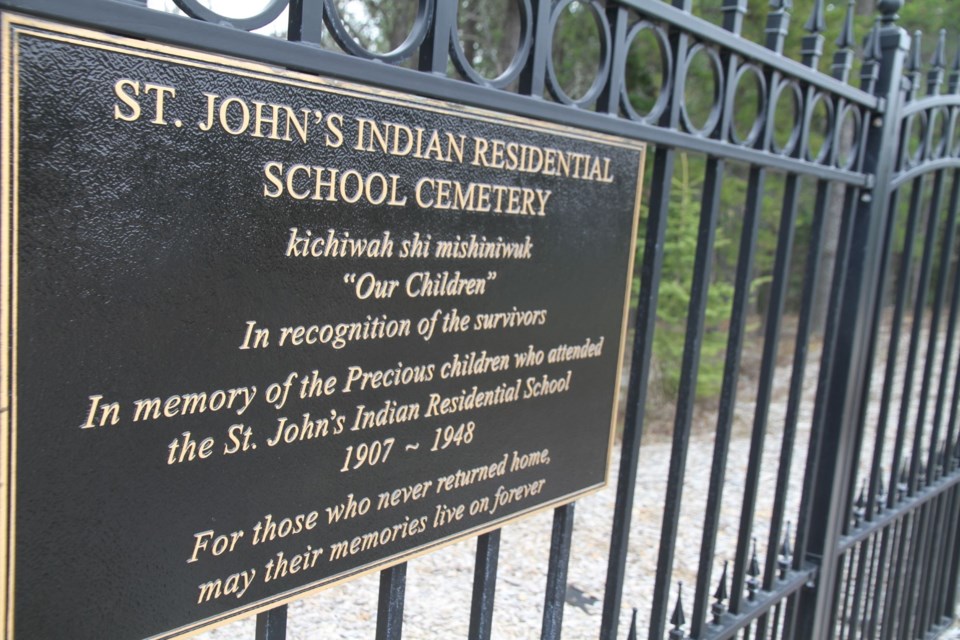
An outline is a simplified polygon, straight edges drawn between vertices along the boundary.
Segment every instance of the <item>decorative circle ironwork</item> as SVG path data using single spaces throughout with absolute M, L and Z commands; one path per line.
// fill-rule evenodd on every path
M 947 147 L 947 129 L 949 114 L 942 108 L 935 108 L 930 111 L 928 122 L 927 140 L 929 140 L 931 145 L 926 154 L 927 159 L 938 159 L 944 157 Z
M 853 168 L 857 158 L 857 152 L 862 126 L 863 117 L 860 110 L 855 106 L 849 104 L 843 107 L 837 120 L 838 124 L 835 142 L 837 146 L 836 150 L 835 163 L 838 168 L 849 170 Z
M 247 31 L 252 31 L 267 26 L 277 18 L 289 4 L 289 0 L 269 0 L 268 4 L 257 14 L 243 18 L 231 18 L 218 13 L 200 4 L 198 0 L 173 0 L 176 6 L 191 18 Z
M 908 167 L 912 167 L 921 163 L 923 159 L 925 151 L 924 146 L 924 135 L 926 130 L 927 120 L 927 114 L 921 111 L 913 114 L 907 118 L 904 131 L 905 141 L 905 160 L 904 164 Z
M 954 157 L 960 157 L 960 106 L 953 106 L 950 110 L 951 126 L 952 130 L 950 134 L 950 154 Z
M 403 42 L 394 49 L 386 53 L 379 53 L 371 51 L 363 46 L 348 32 L 341 15 L 333 0 L 324 0 L 324 21 L 331 35 L 337 44 L 346 52 L 357 57 L 368 59 L 373 59 L 388 63 L 396 63 L 404 61 L 415 53 L 426 37 L 434 11 L 434 0 L 418 0 L 417 12 L 412 29 Z M 442 34 L 436 34 L 442 38 Z
M 771 150 L 778 155 L 788 155 L 792 153 L 799 141 L 802 128 L 800 114 L 802 113 L 803 101 L 802 93 L 797 82 L 793 80 L 783 80 L 777 87 L 770 100 L 770 107 L 776 110 L 777 114 L 782 113 L 780 104 L 785 95 L 792 110 L 793 126 L 788 130 L 789 136 L 782 142 L 777 138 L 780 131 L 775 115 L 774 120 L 774 131 L 771 137 Z
M 834 143 L 836 134 L 833 103 L 821 93 L 817 93 L 810 102 L 806 112 L 807 130 L 805 156 L 807 160 L 820 164 L 827 161 Z M 822 118 L 822 126 L 815 129 L 815 122 Z M 817 112 L 821 107 L 823 111 L 822 115 Z M 814 146 L 814 142 L 819 142 L 819 147 Z
M 547 56 L 546 83 L 551 95 L 559 102 L 567 105 L 581 107 L 589 104 L 596 100 L 606 83 L 609 76 L 611 64 L 611 29 L 603 7 L 597 0 L 560 0 L 554 8 L 550 21 L 550 31 L 551 53 Z M 552 52 L 553 40 L 560 17 L 567 7 L 576 2 L 586 6 L 591 12 L 597 27 L 600 47 L 600 53 L 595 80 L 580 99 L 575 99 L 565 92 L 557 77 Z
M 639 21 L 627 32 L 624 45 L 628 52 L 640 36 L 648 31 L 655 40 L 660 53 L 661 65 L 661 76 L 659 92 L 656 100 L 648 113 L 642 114 L 637 111 L 631 102 L 628 82 L 625 80 L 621 89 L 621 107 L 629 119 L 639 121 L 654 121 L 660 116 L 668 104 L 669 98 L 673 66 L 672 51 L 666 33 L 662 28 L 647 21 Z M 627 66 L 630 55 L 624 57 L 623 77 L 628 79 Z
M 720 57 L 715 50 L 698 43 L 694 45 L 689 49 L 687 57 L 679 72 L 676 88 L 682 88 L 683 92 L 681 107 L 681 118 L 687 131 L 693 135 L 700 136 L 708 136 L 714 131 L 721 117 L 724 91 L 724 81 Z M 713 99 L 708 115 L 701 126 L 696 126 L 693 122 L 689 112 L 686 87 L 688 72 L 693 60 L 700 54 L 705 55 L 711 64 L 714 84 Z
M 730 128 L 730 138 L 733 143 L 745 146 L 754 145 L 763 130 L 766 119 L 766 111 L 767 89 L 766 79 L 762 71 L 757 65 L 750 63 L 744 63 L 738 69 L 733 79 L 735 90 L 730 99 L 730 103 L 727 107 L 735 120 L 739 110 L 737 106 L 737 97 L 744 95 L 740 91 L 741 83 L 748 74 L 752 75 L 756 86 L 756 115 L 752 124 L 745 135 L 741 136 L 735 121 Z
M 519 3 L 520 13 L 520 37 L 515 54 L 507 68 L 499 75 L 494 78 L 488 78 L 479 73 L 467 59 L 459 36 L 455 33 L 450 33 L 450 46 L 451 60 L 454 66 L 462 76 L 475 84 L 492 88 L 503 89 L 512 83 L 519 75 L 526 63 L 532 46 L 532 36 L 531 27 L 533 14 L 531 0 L 514 0 Z

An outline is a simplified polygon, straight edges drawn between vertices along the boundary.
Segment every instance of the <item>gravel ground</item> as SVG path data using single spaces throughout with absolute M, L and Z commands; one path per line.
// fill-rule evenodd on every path
M 405 602 L 404 637 L 410 640 L 467 637 L 475 546 L 471 539 L 409 562 Z M 552 516 L 548 511 L 530 517 L 503 528 L 492 637 L 510 639 L 539 638 Z M 642 445 L 620 628 L 625 638 L 632 606 L 638 608 L 641 631 L 646 626 L 652 597 L 671 443 L 663 434 L 673 423 L 668 411 L 655 411 L 648 427 L 653 434 Z M 564 638 L 597 638 L 602 606 L 598 600 L 603 596 L 618 460 L 614 457 L 609 488 L 578 501 L 568 582 L 586 595 L 578 607 L 568 604 L 564 612 Z M 328 590 L 289 605 L 287 640 L 312 640 L 372 638 L 375 630 L 378 576 L 374 574 Z M 707 409 L 699 411 L 688 454 L 677 550 L 671 580 L 684 582 L 684 603 L 690 616 L 713 449 L 714 413 Z M 724 559 L 733 561 L 750 445 L 749 431 L 754 413 L 756 384 L 747 361 L 741 380 L 733 438 L 730 446 L 719 533 L 711 582 L 714 586 Z M 761 487 L 753 533 L 758 541 L 758 555 L 763 563 L 777 472 L 790 371 L 789 352 L 777 371 L 763 456 Z M 797 512 L 816 385 L 817 357 L 815 353 L 806 375 L 788 494 L 788 514 Z M 203 640 L 252 640 L 255 622 L 251 617 L 197 636 Z M 882 360 L 874 373 L 873 402 L 867 421 L 875 431 L 877 406 L 883 378 Z M 873 439 L 871 435 L 861 460 L 861 478 L 868 470 Z M 920 382 L 918 374 L 913 385 L 914 408 Z M 905 361 L 906 347 L 901 345 L 897 359 Z M 899 391 L 891 408 L 899 411 Z M 790 340 L 783 341 L 785 351 L 792 348 Z M 960 632 L 945 637 L 960 640 Z M 886 434 L 886 442 L 892 442 L 893 434 Z

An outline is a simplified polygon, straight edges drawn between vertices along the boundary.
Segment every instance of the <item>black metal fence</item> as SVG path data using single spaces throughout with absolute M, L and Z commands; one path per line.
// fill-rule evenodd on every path
M 390 52 L 374 53 L 358 43 L 334 0 L 271 0 L 257 17 L 228 19 L 191 0 L 173 0 L 193 20 L 118 0 L 3 0 L 5 8 L 141 37 L 644 140 L 651 142 L 635 328 L 610 549 L 598 636 L 666 638 L 931 638 L 948 626 L 956 613 L 960 517 L 960 376 L 957 371 L 960 277 L 956 265 L 960 184 L 960 58 L 948 69 L 942 36 L 929 66 L 920 61 L 919 37 L 910 38 L 897 23 L 901 0 L 880 0 L 876 24 L 863 40 L 854 35 L 852 1 L 846 11 L 828 73 L 824 73 L 825 6 L 818 0 L 806 20 L 799 63 L 782 54 L 793 32 L 789 0 L 771 1 L 762 44 L 743 37 L 747 0 L 722 0 L 720 26 L 691 14 L 691 0 L 518 0 L 515 5 L 516 52 L 496 74 L 482 73 L 459 36 L 457 0 L 410 0 L 411 30 Z M 652 425 L 672 439 L 658 539 L 645 541 L 658 549 L 650 610 L 630 619 L 623 597 L 642 440 Z M 675 366 L 666 364 L 655 343 L 666 330 L 661 300 L 672 221 L 679 215 L 677 169 L 696 172 L 694 264 L 686 287 L 685 325 Z M 542 621 L 542 638 L 561 638 L 570 554 L 577 554 L 573 504 L 555 510 Z M 554 43 L 558 24 L 573 11 L 592 18 L 597 44 L 591 77 L 574 92 L 565 82 Z M 469 638 L 490 638 L 495 607 L 500 531 L 478 538 Z M 387 640 L 402 637 L 406 565 L 382 571 L 376 636 Z M 693 527 L 699 540 L 693 600 L 681 601 L 674 586 L 678 534 Z M 751 434 L 740 496 L 730 496 L 730 446 L 740 427 Z M 636 49 L 645 41 L 659 65 L 649 98 L 637 97 Z M 286 606 L 258 616 L 257 639 L 286 638 Z M 707 404 L 713 462 L 688 457 L 694 431 L 701 430 Z M 684 494 L 684 481 L 697 468 L 709 471 L 705 496 Z M 724 499 L 739 504 L 739 523 L 733 535 L 720 525 Z M 273 22 L 287 10 L 286 40 L 250 32 Z M 670 411 L 650 410 L 671 366 Z M 725 273 L 729 278 L 719 324 L 711 292 Z M 680 519 L 685 499 L 705 499 L 694 524 Z M 704 401 L 702 383 L 706 366 L 714 367 L 720 382 Z M 774 450 L 773 487 L 763 480 L 764 452 Z M 703 351 L 719 328 L 724 343 L 718 353 Z M 719 235 L 734 246 L 718 264 Z M 735 237 L 730 237 L 730 198 L 735 201 Z M 805 392 L 804 379 L 817 375 L 814 394 Z M 737 399 L 749 388 L 749 412 Z M 717 548 L 731 536 L 729 556 Z M 733 197 L 724 186 L 741 183 Z M 791 477 L 803 483 L 792 495 Z

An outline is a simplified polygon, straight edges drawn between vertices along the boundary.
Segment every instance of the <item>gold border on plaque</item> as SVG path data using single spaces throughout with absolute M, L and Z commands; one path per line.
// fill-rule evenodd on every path
M 0 92 L 3 114 L 0 129 L 0 275 L 0 352 L 6 355 L 0 362 L 0 542 L 4 550 L 0 560 L 2 599 L 0 625 L 8 639 L 14 640 L 14 616 L 16 471 L 17 325 L 18 187 L 19 79 L 18 38 L 20 34 L 219 72 L 409 108 L 507 126 L 638 151 L 639 157 L 622 320 L 604 481 L 572 493 L 434 541 L 234 609 L 156 635 L 144 640 L 166 640 L 200 633 L 313 594 L 346 581 L 400 564 L 466 539 L 500 528 L 510 522 L 566 504 L 593 493 L 609 485 L 611 457 L 615 440 L 624 353 L 629 323 L 629 306 L 642 192 L 646 143 L 526 117 L 507 114 L 278 68 L 247 60 L 117 36 L 11 13 L 1 15 L 2 77 Z

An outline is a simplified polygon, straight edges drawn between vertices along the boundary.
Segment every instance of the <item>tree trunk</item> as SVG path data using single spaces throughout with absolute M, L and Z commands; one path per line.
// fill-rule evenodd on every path
M 831 190 L 827 205 L 821 238 L 822 247 L 820 273 L 814 284 L 815 288 L 813 293 L 811 315 L 811 331 L 816 335 L 822 335 L 825 329 L 831 288 L 836 262 L 841 225 L 844 212 L 843 207 L 845 194 L 843 189 L 835 187 Z M 853 144 L 853 127 L 843 127 L 838 141 L 842 151 L 841 156 L 851 152 Z M 873 1 L 871 0 L 858 0 L 858 9 L 860 3 Z

